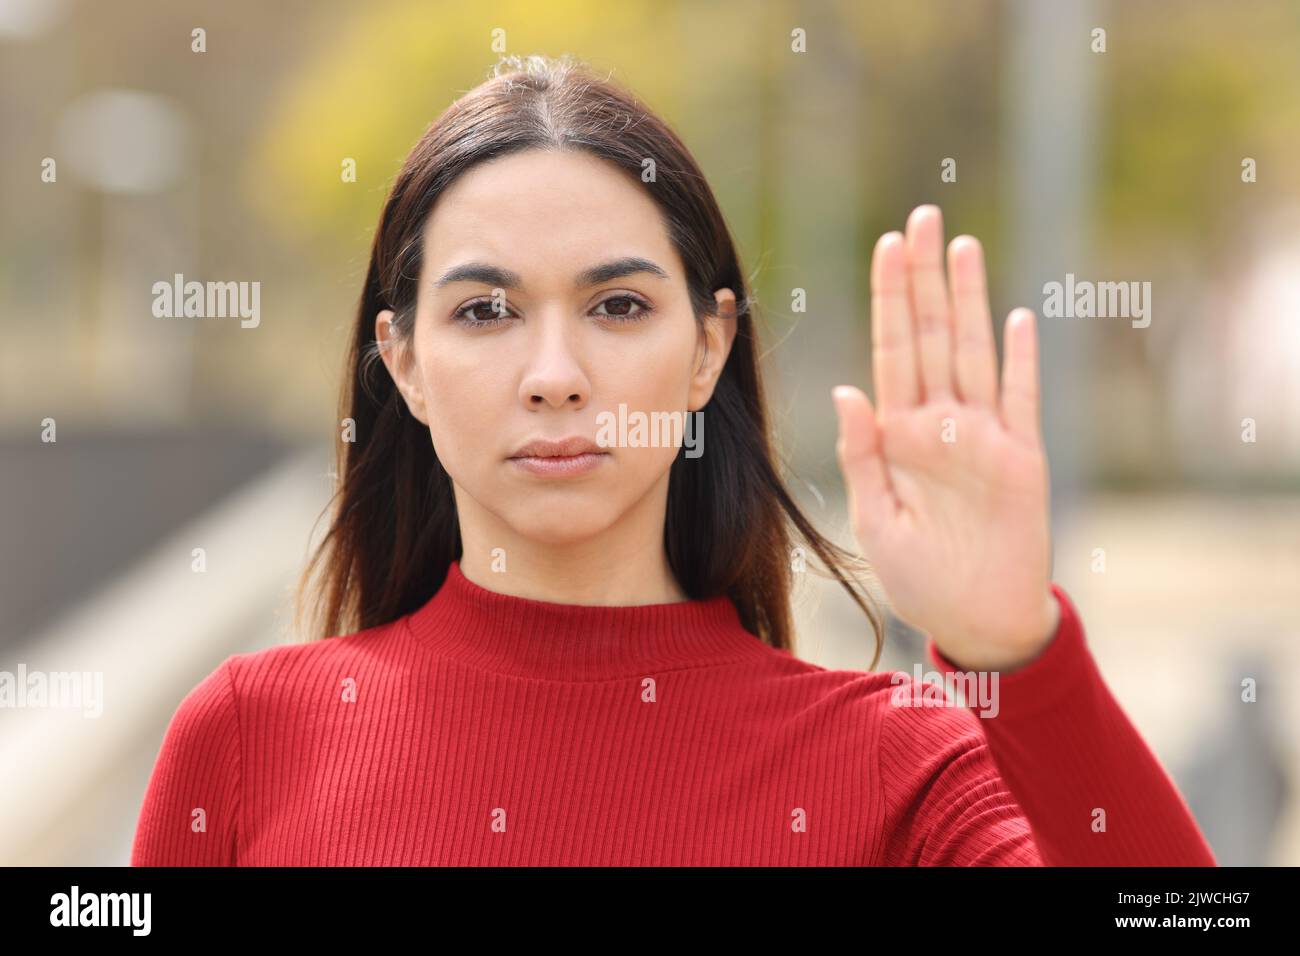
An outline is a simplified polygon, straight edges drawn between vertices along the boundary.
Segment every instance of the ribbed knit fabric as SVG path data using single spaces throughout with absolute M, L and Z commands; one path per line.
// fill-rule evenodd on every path
M 671 604 L 607 607 L 554 604 L 504 595 L 469 582 L 454 563 L 438 593 L 412 614 L 356 634 L 230 656 L 182 700 L 168 727 L 144 800 L 132 853 L 132 865 L 1212 865 L 1214 858 L 1180 794 L 1105 686 L 1088 648 L 1076 609 L 1058 586 L 1061 627 L 1040 657 L 1000 680 L 997 716 L 977 717 L 978 706 L 901 706 L 898 691 L 913 685 L 909 675 L 823 669 L 771 648 L 743 629 L 727 597 Z M 936 666 L 953 668 L 929 641 L 927 654 Z

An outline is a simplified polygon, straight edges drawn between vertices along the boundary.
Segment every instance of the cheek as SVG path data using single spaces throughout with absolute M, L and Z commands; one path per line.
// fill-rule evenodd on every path
M 684 408 L 688 398 L 695 354 L 696 337 L 694 321 L 678 319 L 643 337 L 629 337 L 626 342 L 613 345 L 599 372 L 601 380 L 595 393 L 597 404 L 614 411 L 620 402 L 627 404 L 629 411 L 675 411 Z
M 629 338 L 628 347 L 606 355 L 599 382 L 593 384 L 597 410 L 614 417 L 620 414 L 620 405 L 626 405 L 628 430 L 632 431 L 637 412 L 647 416 L 655 412 L 684 413 L 687 407 L 695 358 L 696 330 L 693 319 L 676 321 L 658 334 L 633 341 Z M 668 437 L 657 433 L 652 423 L 642 437 L 650 435 L 649 444 L 625 444 L 618 452 L 623 479 L 620 485 L 619 497 L 636 498 L 668 471 L 680 450 L 662 442 Z
M 604 391 L 602 405 L 609 404 L 612 410 L 619 403 L 626 403 L 630 411 L 673 411 L 684 407 L 689 389 L 689 362 L 677 357 L 670 358 L 666 355 L 653 362 L 640 361 L 610 381 L 610 386 Z
M 466 355 L 461 351 L 429 342 L 421 368 L 422 388 L 432 442 L 444 468 L 459 481 L 465 481 L 475 470 L 491 460 L 496 449 L 493 440 L 503 416 L 503 404 L 509 400 L 508 387 L 499 368 Z

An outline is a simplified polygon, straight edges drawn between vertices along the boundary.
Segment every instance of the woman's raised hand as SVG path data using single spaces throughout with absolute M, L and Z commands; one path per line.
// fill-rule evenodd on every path
M 1039 419 L 1039 379 L 1035 315 L 1028 309 L 1012 310 L 1005 327 L 1003 369 L 999 384 L 982 245 L 972 236 L 958 236 L 948 247 L 945 280 L 942 214 L 937 206 L 920 206 L 908 218 L 906 233 L 888 232 L 876 243 L 872 264 L 872 364 L 877 406 L 860 389 L 840 385 L 833 392 L 840 423 L 837 454 L 846 484 L 852 529 L 865 557 L 873 564 L 896 614 L 929 634 L 947 659 L 966 669 L 1010 671 L 1029 662 L 1045 648 L 1057 631 L 1059 608 L 1050 588 L 1048 472 Z

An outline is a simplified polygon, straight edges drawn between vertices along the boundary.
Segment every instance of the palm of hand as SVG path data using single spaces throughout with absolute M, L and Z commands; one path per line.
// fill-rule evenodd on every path
M 847 486 L 852 529 L 900 617 L 930 634 L 946 657 L 964 666 L 983 669 L 1016 668 L 1036 656 L 1055 633 L 1059 610 L 1050 589 L 1047 465 L 1038 424 L 1037 355 L 1032 312 L 1013 312 L 1007 322 L 1006 355 L 1000 396 L 981 251 L 974 237 L 958 237 L 949 248 L 950 290 L 944 280 L 941 260 L 942 224 L 937 207 L 921 207 L 909 218 L 907 237 L 889 232 L 878 242 L 872 264 L 873 364 L 879 410 L 857 388 L 836 388 L 841 430 L 837 450 Z

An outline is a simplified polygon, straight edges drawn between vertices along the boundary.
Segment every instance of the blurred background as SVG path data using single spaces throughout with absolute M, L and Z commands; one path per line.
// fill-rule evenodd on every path
M 677 128 L 709 176 L 751 273 L 763 319 L 769 384 L 795 489 L 822 529 L 848 543 L 829 390 L 843 381 L 870 387 L 868 264 L 873 241 L 925 201 L 942 206 L 948 237 L 972 232 L 986 245 L 996 326 L 1018 304 L 1040 313 L 1046 434 L 1053 477 L 1055 577 L 1073 597 L 1108 683 L 1183 792 L 1223 865 L 1300 865 L 1300 703 L 1291 687 L 1300 675 L 1300 3 L 1287 0 L 1152 2 L 951 0 L 706 2 L 219 2 L 0 0 L 0 669 L 102 673 L 102 715 L 19 705 L 0 709 L 0 865 L 124 865 L 161 735 L 181 698 L 229 654 L 293 640 L 291 593 L 328 498 L 342 358 L 385 190 L 411 146 L 448 103 L 483 80 L 502 53 L 574 54 L 628 86 Z M 840 591 L 806 575 L 798 593 L 801 656 L 828 667 L 867 669 L 873 652 L 867 623 Z M 184 280 L 260 283 L 260 318 L 157 318 L 153 284 Z M 1150 283 L 1150 325 L 1120 317 L 1045 317 L 1044 284 L 1075 281 Z M 927 664 L 919 636 L 894 622 L 880 670 Z

